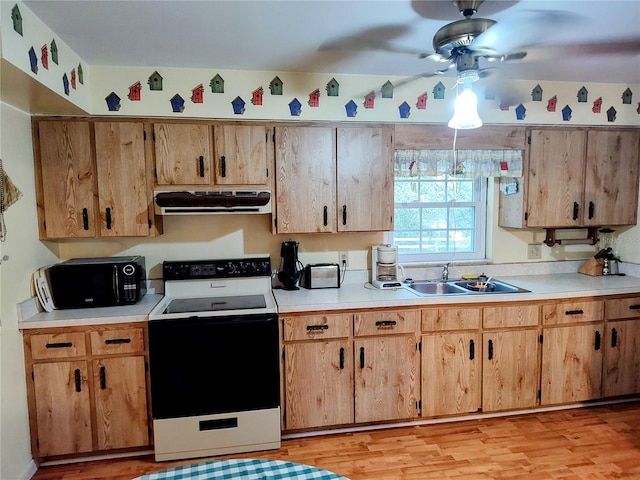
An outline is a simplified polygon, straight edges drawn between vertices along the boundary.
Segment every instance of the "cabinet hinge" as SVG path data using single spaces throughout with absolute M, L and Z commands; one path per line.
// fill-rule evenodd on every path
M 421 341 L 416 344 L 416 349 L 421 352 L 422 351 L 421 346 L 422 348 L 422 343 Z
M 421 400 L 417 400 L 419 401 L 416 401 L 416 408 L 417 410 L 421 411 Z
M 524 218 L 526 222 L 527 219 L 528 221 L 528 212 L 525 212 Z
M 154 142 L 156 139 L 155 135 L 155 131 L 153 132 L 152 133 L 152 138 Z
M 147 132 L 143 130 L 143 140 L 146 141 L 147 139 Z
M 272 140 L 275 144 L 276 136 L 276 132 L 274 127 L 272 138 Z
M 267 167 L 266 172 L 266 176 L 268 179 L 269 175 L 269 170 Z
M 151 219 L 148 219 L 148 228 L 151 229 L 152 227 L 152 223 Z
M 541 333 L 539 336 L 539 343 L 542 344 L 543 342 L 543 336 Z
M 153 174 L 156 179 L 157 179 L 157 170 L 155 167 L 153 170 Z
M 284 363 L 285 359 L 285 351 L 283 348 L 282 355 L 282 360 Z
M 274 218 L 274 227 L 277 228 L 277 218 L 278 217 Z
M 32 381 L 36 381 L 35 380 L 34 372 L 32 370 L 31 375 Z
M 530 146 L 531 142 L 531 136 L 530 134 L 527 138 L 527 142 Z
M 540 400 L 541 400 L 541 391 L 539 388 L 537 391 L 537 399 Z

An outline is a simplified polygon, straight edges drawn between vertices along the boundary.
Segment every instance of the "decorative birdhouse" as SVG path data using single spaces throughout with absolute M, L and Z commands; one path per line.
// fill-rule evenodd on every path
M 319 89 L 315 90 L 309 94 L 309 98 L 308 103 L 310 107 L 319 107 L 320 96 L 320 92 Z
M 550 112 L 556 112 L 557 102 L 557 96 L 554 95 L 554 96 L 549 99 L 547 105 L 547 111 Z
M 51 60 L 57 65 L 59 64 L 58 59 L 58 49 L 54 38 L 51 42 L 50 47 Z
M 570 121 L 571 119 L 572 113 L 572 109 L 567 105 L 562 109 L 561 113 L 562 112 L 563 121 Z
M 295 98 L 287 105 L 289 105 L 290 113 L 292 116 L 300 116 L 302 104 L 299 102 L 297 98 Z
M 71 86 L 75 91 L 76 87 L 76 73 L 75 69 L 72 69 L 70 74 L 71 78 L 70 80 L 71 84 Z
M 397 108 L 399 108 L 399 112 L 400 118 L 404 118 L 405 119 L 409 117 L 411 109 L 410 105 L 405 101 Z
M 381 94 L 382 98 L 393 98 L 393 88 L 394 90 L 393 84 L 389 81 L 387 81 L 382 85 L 381 90 Z
M 531 93 L 532 101 L 542 101 L 543 90 L 539 84 L 537 84 L 534 88 Z
M 506 102 L 501 101 L 499 107 L 501 111 L 509 111 L 509 104 Z
M 434 86 L 433 91 L 433 98 L 436 99 L 444 99 L 445 97 L 445 88 L 442 82 L 439 82 Z
M 15 31 L 23 37 L 22 16 L 17 4 L 12 8 L 11 13 L 11 18 L 13 23 L 13 27 L 14 31 Z
M 350 100 L 345 106 L 346 113 L 347 117 L 348 117 L 352 118 L 356 116 L 357 112 L 357 104 L 352 100 Z
M 111 92 L 105 99 L 109 111 L 119 111 L 121 105 L 120 104 L 120 98 L 115 92 Z
M 283 83 L 280 78 L 277 76 L 272 79 L 272 80 L 269 85 L 271 95 L 282 95 L 283 93 Z
M 597 114 L 601 113 L 602 99 L 602 97 L 600 97 L 594 101 L 592 109 L 592 112 Z
M 244 113 L 245 109 L 245 101 L 239 96 L 238 96 L 230 103 L 232 103 L 232 107 L 234 112 L 234 114 L 240 115 Z
M 224 81 L 222 77 L 218 74 L 216 74 L 211 80 L 209 86 L 210 84 L 211 92 L 214 93 L 224 93 Z
M 327 84 L 325 88 L 328 96 L 339 96 L 339 83 L 334 79 L 336 78 L 332 78 Z
M 632 102 L 632 92 L 629 87 L 623 92 L 622 97 L 622 103 L 625 104 L 631 104 Z
M 184 111 L 185 107 L 185 102 L 183 98 L 178 94 L 175 94 L 170 100 L 171 105 L 173 113 L 181 113 Z
M 79 84 L 83 85 L 84 84 L 83 71 L 81 64 L 79 64 L 77 68 L 78 78 L 78 80 Z
M 425 91 L 424 93 L 417 97 L 417 101 L 416 105 L 417 109 L 422 109 L 422 110 L 426 109 L 427 103 L 427 94 Z
M 35 51 L 33 47 L 31 47 L 28 52 L 30 65 L 30 68 L 33 73 L 36 74 L 38 73 L 38 62 L 37 57 Z
M 607 111 L 607 118 L 608 122 L 615 122 L 617 113 L 616 109 L 612 106 Z
M 202 104 L 204 100 L 204 88 L 203 84 L 199 84 L 199 85 L 193 88 L 192 90 L 191 101 L 194 103 L 198 104 Z
M 586 103 L 588 100 L 588 90 L 583 86 L 577 93 L 578 102 L 581 103 Z
M 365 96 L 364 103 L 364 107 L 368 109 L 373 109 L 374 107 L 375 97 L 375 93 L 376 92 L 372 91 L 370 93 Z
M 252 93 L 251 103 L 254 105 L 259 105 L 259 106 L 263 105 L 263 99 L 264 91 L 262 86 L 258 87 L 260 88 L 255 89 Z
M 148 79 L 148 84 L 150 88 L 150 90 L 155 91 L 162 91 L 163 89 L 163 78 L 156 70 Z
M 518 120 L 524 120 L 524 119 L 526 115 L 526 108 L 522 105 L 524 104 L 520 104 L 515 108 L 516 118 Z
M 41 60 L 42 66 L 46 69 L 48 69 L 48 45 L 46 44 L 41 47 Z
M 140 80 L 130 86 L 129 89 L 128 97 L 130 101 L 140 101 L 141 97 L 141 89 L 142 89 Z

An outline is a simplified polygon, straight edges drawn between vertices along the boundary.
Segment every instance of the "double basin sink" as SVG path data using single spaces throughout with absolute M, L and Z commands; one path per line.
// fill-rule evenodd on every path
M 416 281 L 405 284 L 405 288 L 419 296 L 437 296 L 460 295 L 487 295 L 509 293 L 527 293 L 530 291 L 498 280 L 493 279 L 488 282 L 483 282 L 476 280 L 427 281 Z

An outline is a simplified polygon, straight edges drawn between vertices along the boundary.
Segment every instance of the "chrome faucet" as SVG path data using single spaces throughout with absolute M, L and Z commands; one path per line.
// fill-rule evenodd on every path
M 449 275 L 449 267 L 450 263 L 446 263 L 443 267 L 442 276 L 441 275 L 441 280 L 445 282 L 448 281 Z

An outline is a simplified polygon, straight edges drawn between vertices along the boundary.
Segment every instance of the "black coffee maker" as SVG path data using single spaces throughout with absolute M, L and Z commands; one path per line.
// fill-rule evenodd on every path
M 298 286 L 303 268 L 302 264 L 298 259 L 298 247 L 299 243 L 291 240 L 287 241 L 281 243 L 281 262 L 280 269 L 278 273 L 278 280 L 282 283 L 284 290 L 299 290 Z

